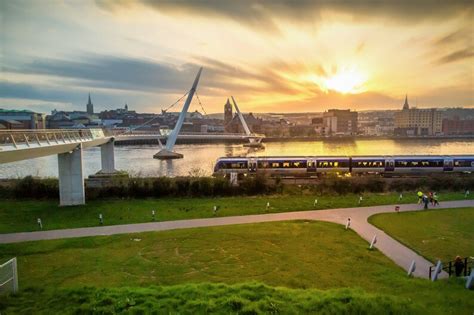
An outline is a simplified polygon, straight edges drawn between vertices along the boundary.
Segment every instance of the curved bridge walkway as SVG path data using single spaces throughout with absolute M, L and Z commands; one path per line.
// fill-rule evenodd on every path
M 0 243 L 14 243 L 28 241 L 46 240 L 67 238 L 108 235 L 132 233 L 203 227 L 253 223 L 295 220 L 313 220 L 326 221 L 345 225 L 349 216 L 351 220 L 351 228 L 370 243 L 373 236 L 377 236 L 375 247 L 406 271 L 414 259 L 416 264 L 416 270 L 413 274 L 417 277 L 428 278 L 429 268 L 433 263 L 427 260 L 374 226 L 368 223 L 367 219 L 374 214 L 394 212 L 395 205 L 386 205 L 378 206 L 307 211 L 290 212 L 240 216 L 219 217 L 200 219 L 169 221 L 135 224 L 105 226 L 56 230 L 20 233 L 0 234 Z M 474 207 L 474 200 L 454 201 L 444 202 L 436 209 L 447 208 Z M 421 205 L 415 204 L 400 205 L 400 212 L 423 210 Z M 444 271 L 439 277 L 448 277 Z

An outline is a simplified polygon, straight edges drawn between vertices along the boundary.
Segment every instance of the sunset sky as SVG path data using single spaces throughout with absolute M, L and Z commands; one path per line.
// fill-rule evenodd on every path
M 156 112 L 172 103 L 189 89 L 199 66 L 205 67 L 197 91 L 207 112 L 222 112 L 226 98 L 233 94 L 244 112 L 317 112 L 331 108 L 370 109 L 400 109 L 407 92 L 411 106 L 423 107 L 474 107 L 474 1 L 327 1 L 224 1 L 220 0 L 138 1 L 117 0 L 77 1 L 16 1 L 0 0 L 0 108 L 25 109 L 48 113 L 55 108 L 62 110 L 84 110 L 89 91 L 97 111 L 122 107 L 125 103 L 138 112 Z M 190 110 L 200 109 L 194 101 Z

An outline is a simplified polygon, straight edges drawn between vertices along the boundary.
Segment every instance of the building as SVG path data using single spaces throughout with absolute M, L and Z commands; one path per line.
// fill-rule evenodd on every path
M 474 133 L 474 119 L 466 119 L 462 120 L 458 117 L 456 117 L 452 119 L 443 119 L 442 126 L 442 131 L 444 135 L 473 135 Z
M 232 106 L 229 101 L 229 99 L 227 99 L 227 101 L 225 105 L 224 106 L 224 129 L 226 132 L 230 132 L 230 122 L 232 121 L 233 117 L 233 113 Z
M 86 108 L 87 114 L 92 115 L 94 114 L 93 103 L 92 105 L 90 94 L 89 92 L 88 102 L 86 106 Z
M 354 111 L 348 110 L 343 110 L 331 109 L 324 113 L 323 112 L 323 116 L 324 128 L 326 135 L 356 135 L 358 131 L 358 113 Z
M 395 113 L 395 129 L 394 131 L 395 135 L 404 136 L 424 136 L 442 134 L 442 112 L 436 109 L 424 109 L 410 108 L 408 103 L 407 96 L 406 96 L 404 105 L 402 110 Z
M 0 109 L 0 129 L 44 129 L 46 125 L 45 122 L 45 115 L 41 113 L 37 113 L 29 110 L 16 110 Z

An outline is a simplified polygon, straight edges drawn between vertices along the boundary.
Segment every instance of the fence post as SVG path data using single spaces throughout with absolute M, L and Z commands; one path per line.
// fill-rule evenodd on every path
M 17 259 L 16 257 L 12 259 L 13 278 L 13 293 L 17 293 L 18 291 L 18 280 L 17 263 Z
M 469 274 L 467 273 L 468 267 L 468 259 L 469 258 L 465 257 L 464 262 L 464 276 L 466 276 Z

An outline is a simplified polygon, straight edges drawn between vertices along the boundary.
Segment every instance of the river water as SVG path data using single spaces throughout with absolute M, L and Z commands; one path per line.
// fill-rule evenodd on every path
M 354 141 L 338 140 L 303 142 L 275 142 L 265 143 L 265 149 L 253 152 L 239 144 L 210 144 L 176 145 L 174 150 L 185 155 L 181 160 L 161 161 L 152 158 L 159 149 L 157 145 L 143 145 L 115 146 L 115 153 L 116 168 L 138 176 L 164 176 L 211 175 L 216 158 L 224 156 L 238 156 L 309 155 L 407 155 L 411 154 L 424 155 L 474 154 L 474 140 L 420 140 L 358 140 Z M 58 177 L 58 168 L 57 155 L 45 157 L 10 163 L 0 165 L 0 178 L 15 178 L 30 175 L 42 177 Z M 100 170 L 100 147 L 85 149 L 83 154 L 84 176 L 86 177 Z

